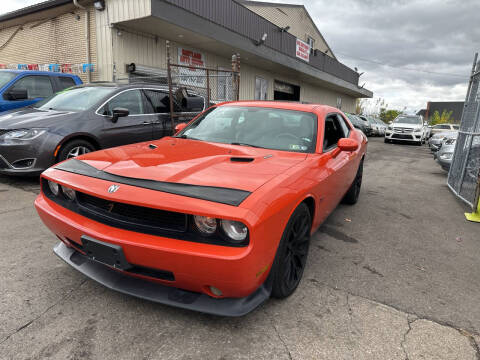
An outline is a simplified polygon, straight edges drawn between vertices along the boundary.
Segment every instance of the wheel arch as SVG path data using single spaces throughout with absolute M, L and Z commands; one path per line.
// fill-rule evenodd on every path
M 61 148 L 66 144 L 74 140 L 84 140 L 89 142 L 94 146 L 96 150 L 100 150 L 101 146 L 97 138 L 96 138 L 90 134 L 86 133 L 76 133 L 78 134 L 73 134 L 66 137 L 56 146 L 54 154 L 54 158 L 58 161 L 58 156 Z

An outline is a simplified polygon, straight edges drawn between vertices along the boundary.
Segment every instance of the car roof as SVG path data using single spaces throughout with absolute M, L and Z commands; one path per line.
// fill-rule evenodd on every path
M 22 74 L 41 75 L 60 76 L 70 76 L 68 77 L 74 76 L 78 76 L 74 74 L 63 73 L 44 71 L 28 70 L 24 70 L 4 69 L 0 69 L 0 72 L 9 72 L 18 74 Z
M 154 88 L 168 91 L 168 87 L 164 85 L 155 84 L 150 82 L 134 83 L 126 84 L 104 81 L 106 82 L 93 82 L 80 85 L 77 86 L 77 88 L 86 87 L 105 87 L 122 89 L 137 88 Z
M 334 107 L 326 105 L 318 104 L 307 104 L 298 102 L 286 101 L 252 101 L 247 100 L 241 101 L 226 102 L 218 104 L 217 106 L 222 106 L 226 105 L 237 106 L 258 107 L 279 108 L 277 109 L 294 110 L 308 112 L 312 112 L 316 111 L 321 110 L 328 112 L 341 112 L 340 110 Z

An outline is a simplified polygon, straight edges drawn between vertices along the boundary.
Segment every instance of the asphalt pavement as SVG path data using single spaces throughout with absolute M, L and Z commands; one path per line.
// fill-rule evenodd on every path
M 454 197 L 446 185 L 446 174 L 433 160 L 427 147 L 397 144 L 384 144 L 382 139 L 370 139 L 361 198 L 356 206 L 340 205 L 313 237 L 306 271 L 298 290 L 285 301 L 271 300 L 243 318 L 220 318 L 169 307 L 137 299 L 111 291 L 86 278 L 63 263 L 51 250 L 57 240 L 41 222 L 32 206 L 39 189 L 38 179 L 0 177 L 0 295 L 0 359 L 341 359 L 465 359 L 480 360 L 480 260 L 480 224 L 467 222 L 463 214 L 468 208 Z

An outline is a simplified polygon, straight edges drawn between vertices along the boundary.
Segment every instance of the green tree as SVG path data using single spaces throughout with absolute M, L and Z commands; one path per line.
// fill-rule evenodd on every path
M 393 109 L 381 108 L 380 107 L 380 111 L 379 116 L 382 121 L 386 123 L 390 123 L 399 115 L 403 113 L 403 111 Z
M 430 119 L 430 124 L 433 125 L 448 123 L 455 122 L 455 121 L 452 117 L 452 115 L 453 111 L 451 111 L 443 110 L 442 114 L 440 114 L 438 110 L 436 110 Z

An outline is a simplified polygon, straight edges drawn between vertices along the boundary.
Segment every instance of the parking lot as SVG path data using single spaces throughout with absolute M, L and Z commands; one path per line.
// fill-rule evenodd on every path
M 33 207 L 33 201 L 39 190 L 38 179 L 0 177 L 0 253 L 2 257 L 0 291 L 0 359 L 13 359 L 310 359 L 480 359 L 480 306 L 480 241 L 478 224 L 466 222 L 463 213 L 468 210 L 446 187 L 446 173 L 433 161 L 428 147 L 382 143 L 384 139 L 374 138 L 370 140 L 361 198 L 354 207 L 342 205 L 332 214 L 312 239 L 307 269 L 299 289 L 285 301 L 271 300 L 244 318 L 220 318 L 186 311 L 140 300 L 111 291 L 86 278 L 62 262 L 51 252 L 56 239 L 42 224 Z

